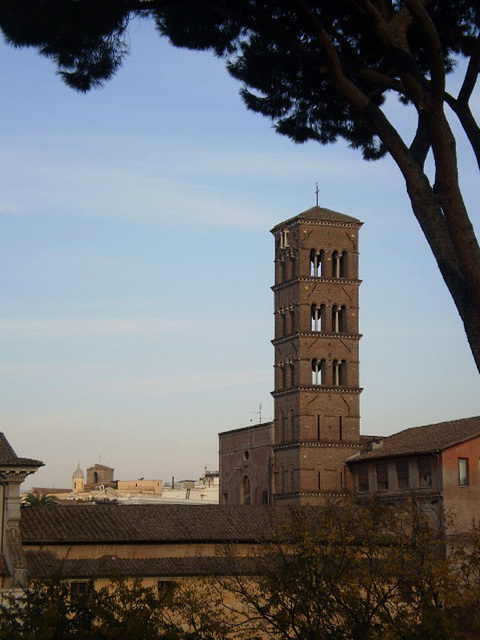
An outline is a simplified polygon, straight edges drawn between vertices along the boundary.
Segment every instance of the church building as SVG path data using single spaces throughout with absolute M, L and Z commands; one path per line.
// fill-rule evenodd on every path
M 263 469 L 263 477 L 249 460 L 255 456 L 255 450 L 247 450 L 242 434 L 255 441 L 255 427 L 220 434 L 220 460 L 221 484 L 220 493 L 225 503 L 232 495 L 244 502 L 247 490 L 250 497 L 259 494 L 251 479 L 262 482 L 261 499 L 271 503 L 320 505 L 333 496 L 340 497 L 352 489 L 350 476 L 347 471 L 346 460 L 361 450 L 359 397 L 362 390 L 359 385 L 359 319 L 358 234 L 362 223 L 353 217 L 316 206 L 275 226 L 271 231 L 275 239 L 275 269 L 274 298 L 275 336 L 273 342 L 275 355 L 274 398 L 274 421 L 269 433 L 270 466 Z M 236 453 L 232 446 L 232 437 L 240 445 Z M 265 424 L 256 428 L 265 432 Z
M 433 505 L 454 511 L 465 526 L 471 518 L 480 518 L 480 416 L 408 429 L 388 437 L 360 435 L 359 328 L 359 264 L 358 235 L 362 223 L 353 217 L 316 206 L 275 226 L 272 230 L 275 241 L 274 313 L 275 317 L 274 352 L 274 422 L 219 433 L 220 499 L 222 504 L 322 505 L 331 500 L 341 500 L 353 492 L 360 498 L 369 492 L 393 501 L 401 499 L 413 491 Z

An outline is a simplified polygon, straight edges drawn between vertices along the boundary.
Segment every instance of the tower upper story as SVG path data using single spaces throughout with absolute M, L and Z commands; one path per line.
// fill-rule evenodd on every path
M 272 229 L 275 240 L 275 282 L 274 286 L 275 332 L 276 371 L 274 396 L 300 387 L 347 388 L 359 388 L 358 364 L 359 312 L 358 295 L 360 281 L 358 277 L 358 232 L 362 224 L 358 219 L 317 206 L 281 223 Z
M 275 289 L 298 278 L 320 278 L 325 281 L 342 279 L 342 281 L 358 279 L 358 231 L 363 223 L 356 218 L 321 207 L 316 206 L 275 226 L 271 231 L 275 238 Z

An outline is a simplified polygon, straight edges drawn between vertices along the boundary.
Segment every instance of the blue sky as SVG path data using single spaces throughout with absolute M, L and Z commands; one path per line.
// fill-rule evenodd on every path
M 115 467 L 119 479 L 197 477 L 205 467 L 217 468 L 217 432 L 255 422 L 258 403 L 262 403 L 264 420 L 272 419 L 273 338 L 273 245 L 269 228 L 315 204 L 315 182 L 319 182 L 321 205 L 361 218 L 361 333 L 362 433 L 389 434 L 406 427 L 479 414 L 479 381 L 457 314 L 411 211 L 398 170 L 389 159 L 368 164 L 341 143 L 326 148 L 312 143 L 298 146 L 274 133 L 269 121 L 246 111 L 238 95 L 239 86 L 210 54 L 178 51 L 159 38 L 148 23 L 135 24 L 131 34 L 131 53 L 118 75 L 102 89 L 81 96 L 66 87 L 57 77 L 53 65 L 34 51 L 0 47 L 1 93 L 0 97 L 1 367 L 1 427 L 19 455 L 37 457 L 48 464 L 30 482 L 38 486 L 69 486 L 78 460 L 84 468 L 100 461 Z M 479 229 L 478 174 L 467 146 L 459 142 L 462 184 L 474 225 Z M 403 131 L 409 128 L 404 108 L 393 104 L 389 107 Z M 478 95 L 473 110 L 480 111 Z

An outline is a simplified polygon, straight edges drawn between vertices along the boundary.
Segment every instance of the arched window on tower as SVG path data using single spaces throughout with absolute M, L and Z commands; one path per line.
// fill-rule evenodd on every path
M 283 443 L 287 441 L 288 440 L 288 436 L 287 427 L 288 427 L 287 422 L 287 418 L 286 414 L 283 410 L 281 419 L 282 421 L 281 425 L 282 435 L 282 441 Z
M 346 368 L 347 364 L 345 360 L 339 361 L 341 360 L 333 360 L 333 386 L 346 386 Z
M 340 333 L 345 332 L 346 328 L 346 309 L 345 305 L 339 306 L 335 304 L 332 308 L 332 332 L 336 333 Z
M 322 277 L 322 265 L 323 251 L 318 251 L 313 248 L 310 252 L 310 277 Z
M 290 388 L 294 388 L 296 386 L 295 367 L 294 363 L 292 361 L 289 365 L 290 381 Z
M 324 330 L 325 312 L 325 305 L 312 304 L 311 309 L 311 331 L 319 332 Z
M 280 312 L 281 318 L 281 326 L 282 336 L 286 336 L 287 334 L 287 317 L 286 312 L 283 308 Z
M 295 308 L 291 306 L 289 316 L 290 314 L 290 332 L 291 334 L 295 333 L 296 329 L 295 314 Z
M 288 238 L 289 232 L 287 229 L 283 229 L 280 233 L 280 249 L 284 249 L 289 247 L 289 243 Z
M 295 413 L 293 409 L 290 409 L 288 417 L 288 421 L 289 423 L 288 428 L 289 436 L 288 440 L 291 442 L 295 440 L 296 440 L 295 433 Z
M 281 411 L 279 416 L 275 423 L 275 444 L 280 444 L 282 441 L 282 429 L 283 411 Z
M 296 275 L 296 261 L 294 256 L 291 256 L 289 261 L 290 263 L 290 277 L 291 279 L 295 279 Z
M 325 359 L 317 360 L 319 359 L 312 359 L 312 385 L 323 385 L 324 383 Z
M 340 278 L 347 277 L 347 252 L 334 251 L 332 257 L 332 276 L 335 278 Z
M 287 365 L 283 364 L 281 366 L 281 376 L 282 388 L 285 389 L 287 388 L 287 375 L 286 366 Z

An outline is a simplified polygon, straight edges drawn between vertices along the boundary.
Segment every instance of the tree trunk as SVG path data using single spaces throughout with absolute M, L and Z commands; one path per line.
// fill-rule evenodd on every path
M 474 282 L 475 291 L 472 290 L 472 282 L 466 277 L 454 243 L 438 197 L 430 186 L 426 177 L 421 182 L 416 175 L 402 170 L 411 202 L 413 211 L 420 225 L 437 263 L 439 269 L 462 320 L 469 345 L 478 370 L 480 373 L 480 306 L 478 302 L 480 291 L 480 281 Z M 457 221 L 463 217 L 463 212 L 450 207 L 449 217 Z M 470 256 L 471 261 L 478 260 L 475 251 L 471 251 Z

